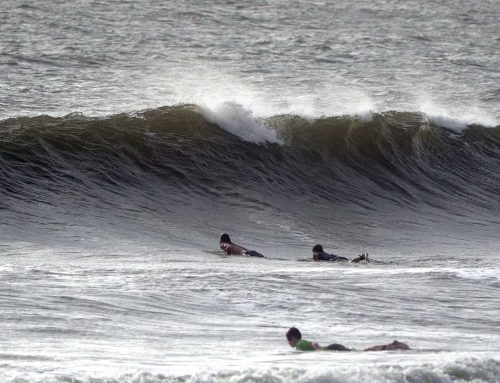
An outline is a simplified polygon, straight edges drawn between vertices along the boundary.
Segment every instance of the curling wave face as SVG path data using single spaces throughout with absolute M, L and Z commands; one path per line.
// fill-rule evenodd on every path
M 0 146 L 2 207 L 8 217 L 4 224 L 14 232 L 16 226 L 30 224 L 58 231 L 69 223 L 88 215 L 87 227 L 95 218 L 116 227 L 125 219 L 129 230 L 139 220 L 154 226 L 154 216 L 166 217 L 180 226 L 197 230 L 208 224 L 212 230 L 218 220 L 243 222 L 237 216 L 251 216 L 264 211 L 275 217 L 281 213 L 293 214 L 302 225 L 315 225 L 327 216 L 327 224 L 340 223 L 349 215 L 354 219 L 375 219 L 385 228 L 397 216 L 413 216 L 412 231 L 439 217 L 456 220 L 471 227 L 498 223 L 500 186 L 500 127 L 488 128 L 472 124 L 459 131 L 434 124 L 426 115 L 391 111 L 364 117 L 354 116 L 328 117 L 310 120 L 294 115 L 279 115 L 264 119 L 254 119 L 245 113 L 246 130 L 256 128 L 251 134 L 238 135 L 239 118 L 207 117 L 207 111 L 194 105 L 156 108 L 132 115 L 124 114 L 100 118 L 91 118 L 76 114 L 58 118 L 43 116 L 2 120 L 0 124 L 2 135 Z M 214 209 L 206 209 L 207 200 Z

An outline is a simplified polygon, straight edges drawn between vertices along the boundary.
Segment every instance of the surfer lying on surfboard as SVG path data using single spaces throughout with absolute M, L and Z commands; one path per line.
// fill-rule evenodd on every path
M 341 262 L 345 262 L 349 261 L 347 258 L 324 252 L 322 245 L 318 244 L 312 248 L 313 256 L 313 261 L 326 261 Z M 356 263 L 364 260 L 369 262 L 368 253 L 363 254 L 359 255 L 350 261 Z
M 305 340 L 302 339 L 301 332 L 297 328 L 293 327 L 286 332 L 286 337 L 290 346 L 298 350 L 303 351 L 328 350 L 335 351 L 354 351 L 340 344 L 331 344 L 325 347 L 321 347 L 318 343 Z M 396 340 L 391 343 L 385 345 L 381 345 L 373 346 L 361 351 L 372 351 L 395 350 L 410 350 L 410 347 L 406 344 L 402 342 Z
M 257 251 L 247 249 L 242 246 L 232 243 L 230 238 L 227 233 L 223 233 L 220 237 L 220 248 L 228 255 L 247 255 L 255 257 L 265 257 Z

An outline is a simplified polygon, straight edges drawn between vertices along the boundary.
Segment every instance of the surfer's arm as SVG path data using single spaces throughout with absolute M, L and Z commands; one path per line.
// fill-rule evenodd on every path
M 316 252 L 314 253 L 313 254 L 313 260 L 316 261 L 321 261 L 328 260 L 328 258 L 323 256 L 325 255 L 329 255 L 325 253 Z
M 239 245 L 232 243 L 221 243 L 220 247 L 224 250 L 227 255 L 239 255 L 248 251 L 247 249 Z
M 360 255 L 359 255 L 351 260 L 351 262 L 356 263 L 361 262 L 359 261 L 366 260 L 368 262 L 369 262 L 368 255 L 368 253 L 364 253 Z
M 222 243 L 221 242 L 220 247 L 227 255 L 230 255 L 231 254 L 230 247 L 231 245 L 227 243 Z

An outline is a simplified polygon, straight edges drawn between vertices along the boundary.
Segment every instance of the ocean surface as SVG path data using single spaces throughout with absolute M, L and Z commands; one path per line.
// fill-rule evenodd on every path
M 500 382 L 500 2 L 494 1 L 255 1 L 0 1 L 0 383 L 231 383 Z M 341 343 L 355 352 L 299 352 L 289 347 L 284 334 L 291 325 L 300 328 L 304 338 L 322 344 Z M 319 242 L 327 251 L 350 258 L 367 251 L 373 263 L 313 263 L 311 247 Z M 224 255 L 217 245 L 220 233 L 229 232 L 233 241 L 264 254 L 266 258 Z M 359 350 L 398 339 L 409 344 L 411 351 L 364 352 Z

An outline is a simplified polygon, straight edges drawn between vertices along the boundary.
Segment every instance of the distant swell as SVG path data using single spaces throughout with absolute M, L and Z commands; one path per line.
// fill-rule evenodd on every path
M 21 203 L 47 205 L 47 210 L 60 208 L 61 198 L 66 202 L 66 209 L 122 209 L 125 202 L 131 210 L 158 210 L 159 203 L 192 205 L 193 201 L 205 199 L 224 201 L 233 204 L 271 204 L 282 199 L 323 201 L 340 206 L 355 206 L 370 210 L 382 204 L 412 210 L 431 207 L 444 213 L 472 215 L 484 212 L 499 213 L 500 174 L 500 127 L 488 128 L 475 125 L 458 132 L 433 124 L 427 116 L 415 113 L 388 112 L 365 118 L 354 116 L 333 117 L 310 120 L 291 115 L 276 116 L 255 122 L 275 135 L 274 142 L 251 143 L 207 120 L 204 113 L 196 106 L 187 105 L 155 109 L 132 115 L 116 115 L 105 118 L 90 118 L 80 115 L 70 115 L 59 118 L 45 116 L 9 119 L 0 122 L 0 193 L 2 197 L 0 207 L 15 216 Z

